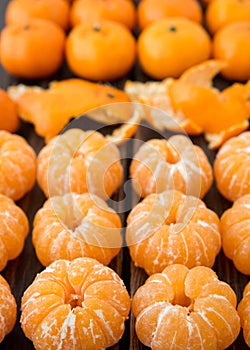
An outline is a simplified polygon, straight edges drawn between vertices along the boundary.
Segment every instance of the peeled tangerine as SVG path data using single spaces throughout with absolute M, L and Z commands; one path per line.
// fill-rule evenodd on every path
M 26 336 L 33 342 L 35 349 L 40 350 L 48 349 L 53 350 L 63 349 L 78 350 L 86 349 L 101 350 L 116 344 L 122 336 L 124 329 L 124 324 L 130 309 L 130 297 L 120 277 L 111 269 L 90 258 L 80 258 L 71 262 L 66 260 L 58 260 L 38 275 L 23 295 L 21 309 L 21 326 Z
M 135 190 L 143 197 L 153 193 L 159 193 L 171 189 L 175 189 L 187 194 L 202 198 L 207 193 L 211 186 L 213 180 L 212 169 L 205 153 L 199 146 L 193 145 L 189 138 L 182 135 L 176 135 L 171 137 L 167 140 L 163 139 L 153 139 L 146 142 L 141 146 L 135 155 L 131 164 L 130 171 Z
M 24 246 L 25 239 L 28 234 L 29 230 L 29 223 L 27 218 L 23 210 L 16 205 L 13 200 L 5 196 L 0 194 L 0 228 L 1 226 L 0 235 L 0 271 L 4 269 L 8 261 L 16 258 L 21 252 Z
M 62 134 L 52 139 L 40 152 L 37 159 L 38 163 L 37 179 L 39 185 L 47 197 L 51 196 L 60 195 L 71 192 L 80 193 L 90 192 L 99 196 L 106 200 L 116 191 L 122 182 L 123 170 L 120 160 L 120 152 L 116 145 L 111 142 L 98 132 L 92 131 L 84 131 L 80 129 L 71 129 Z
M 45 266 L 58 259 L 63 259 L 72 260 L 76 258 L 85 256 L 94 258 L 106 265 L 110 264 L 111 259 L 119 253 L 122 242 L 121 233 L 121 222 L 117 213 L 113 210 L 100 198 L 92 194 L 80 194 L 70 193 L 63 196 L 59 196 L 51 197 L 36 214 L 33 225 L 33 230 L 32 237 L 37 256 L 40 262 Z
M 241 325 L 243 329 L 243 334 L 245 341 L 250 348 L 250 282 L 247 282 L 249 283 L 245 286 L 243 294 L 243 297 L 238 306 L 238 310 L 237 308 L 241 321 Z
M 246 194 L 250 194 L 250 132 L 244 132 L 238 136 L 234 137 L 226 142 L 220 149 L 215 159 L 214 166 L 214 173 L 217 187 L 219 191 L 224 197 L 230 201 L 234 201 L 242 196 Z
M 1 173 L 0 182 L 0 193 L 6 195 L 14 200 L 18 200 L 31 190 L 36 180 L 36 156 L 34 151 L 30 145 L 26 141 L 23 137 L 10 133 L 6 131 L 0 130 L 0 175 Z
M 207 267 L 201 266 L 189 269 L 183 265 L 175 264 L 165 268 L 162 272 L 155 274 L 148 278 L 145 284 L 138 289 L 134 296 L 132 304 L 132 309 L 136 319 L 136 332 L 139 339 L 142 343 L 154 350 L 166 350 L 164 349 L 179 350 L 212 350 L 225 349 L 234 342 L 238 335 L 240 330 L 240 321 L 236 309 L 236 295 L 229 285 L 219 280 L 214 271 Z
M 198 265 L 213 266 L 216 256 L 220 250 L 221 246 L 220 223 L 218 216 L 211 210 L 207 208 L 203 201 L 193 196 L 187 196 L 178 191 L 170 190 L 157 194 L 152 194 L 148 196 L 141 202 L 135 206 L 128 216 L 126 238 L 132 259 L 137 266 L 144 268 L 146 272 L 150 275 L 157 272 L 161 272 L 166 266 L 177 263 L 183 264 L 190 268 Z
M 15 324 L 16 320 L 16 318 L 17 308 L 15 299 L 11 292 L 10 287 L 6 280 L 0 275 L 0 343 L 2 342 L 5 336 L 11 332 Z
M 250 194 L 241 197 L 235 201 L 232 207 L 224 212 L 221 218 L 222 248 L 225 254 L 228 258 L 232 260 L 235 266 L 241 273 L 245 274 L 250 275 Z

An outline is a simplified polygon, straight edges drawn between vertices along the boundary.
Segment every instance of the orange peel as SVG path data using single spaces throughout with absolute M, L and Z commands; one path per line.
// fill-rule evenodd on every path
M 51 83 L 48 89 L 44 89 L 35 86 L 29 87 L 23 85 L 11 86 L 8 90 L 9 95 L 16 101 L 18 108 L 18 113 L 23 120 L 34 124 L 35 130 L 38 135 L 45 138 L 46 142 L 58 134 L 68 123 L 72 118 L 77 117 L 91 110 L 100 106 L 121 102 L 130 102 L 129 97 L 122 91 L 113 87 L 89 82 L 85 80 L 73 78 Z

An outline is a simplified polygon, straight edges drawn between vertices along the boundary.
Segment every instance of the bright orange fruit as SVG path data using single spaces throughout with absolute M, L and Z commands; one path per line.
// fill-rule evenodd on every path
M 234 202 L 232 207 L 224 212 L 221 219 L 222 246 L 225 254 L 229 259 L 233 260 L 234 265 L 240 272 L 245 274 L 250 275 L 250 232 L 249 228 L 250 216 L 250 194 L 242 196 Z
M 210 1 L 206 9 L 205 18 L 206 16 L 206 24 L 210 32 L 214 34 L 220 29 L 228 25 L 229 24 L 234 23 L 239 21 L 250 20 L 250 3 L 248 0 L 244 1 L 240 0 L 214 0 Z
M 128 217 L 127 224 L 126 240 L 130 253 L 132 259 L 137 266 L 144 268 L 146 272 L 150 275 L 157 272 L 161 272 L 166 266 L 177 263 L 183 264 L 190 268 L 198 265 L 213 266 L 216 256 L 220 250 L 221 246 L 220 223 L 219 219 L 213 211 L 207 208 L 201 200 L 192 196 L 187 196 L 178 191 L 169 190 L 158 194 L 151 194 L 133 208 Z
M 11 332 L 14 327 L 16 321 L 17 307 L 15 299 L 12 293 L 11 292 L 10 287 L 7 281 L 0 275 L 0 320 L 1 318 L 0 325 L 0 343 L 2 342 L 5 336 Z
M 106 20 L 102 20 L 97 22 L 80 24 L 73 28 L 67 38 L 66 45 L 66 59 L 71 70 L 80 77 L 96 81 L 111 81 L 122 77 L 130 71 L 136 59 L 136 44 L 135 39 L 129 30 L 124 25 L 117 22 Z
M 34 151 L 24 138 L 6 131 L 0 130 L 0 171 L 1 175 L 0 180 L 0 193 L 6 195 L 14 200 L 18 200 L 31 190 L 34 185 L 36 178 L 36 156 Z
M 59 196 L 51 197 L 36 214 L 33 225 L 33 229 L 32 238 L 38 259 L 45 267 L 57 259 L 63 259 L 72 260 L 79 257 L 90 257 L 96 259 L 106 265 L 119 253 L 122 242 L 121 234 L 120 230 L 121 226 L 121 222 L 117 213 L 113 210 L 101 199 L 93 194 L 82 194 L 70 193 L 63 196 Z
M 26 24 L 30 17 L 32 17 L 50 20 L 57 24 L 65 30 L 68 29 L 69 23 L 69 10 L 70 8 L 68 2 L 64 0 L 41 0 L 37 1 L 31 0 L 11 0 L 8 4 L 5 15 L 5 19 L 7 24 L 15 24 L 26 25 Z
M 25 335 L 33 342 L 35 349 L 51 349 L 55 350 L 59 348 L 66 349 L 82 349 L 87 347 L 94 350 L 105 349 L 117 343 L 124 333 L 124 324 L 130 309 L 130 297 L 120 277 L 111 269 L 90 258 L 79 258 L 71 262 L 64 260 L 56 261 L 38 275 L 24 293 L 22 303 L 21 325 Z
M 17 111 L 17 107 L 16 103 L 12 100 L 4 90 L 0 89 L 0 104 L 1 108 L 0 113 L 0 128 L 1 130 L 5 130 L 10 132 L 14 132 L 17 131 L 18 127 L 19 127 L 20 121 Z
M 63 134 L 56 137 L 43 147 L 39 153 L 37 161 L 38 162 L 37 179 L 39 185 L 47 197 L 52 196 L 65 194 L 70 192 L 81 193 L 89 192 L 97 195 L 106 200 L 118 189 L 122 181 L 123 173 L 123 169 L 120 160 L 120 152 L 116 145 L 106 139 L 100 132 L 90 131 L 85 132 L 80 129 L 70 129 Z M 60 157 L 60 162 L 58 162 L 58 157 Z
M 168 140 L 164 139 L 161 140 L 155 139 L 150 140 L 141 146 L 134 156 L 130 169 L 130 175 L 134 182 L 134 189 L 143 197 L 153 193 L 160 193 L 166 190 L 175 189 L 187 194 L 203 198 L 210 188 L 213 180 L 212 168 L 203 150 L 198 146 L 194 145 L 186 136 L 181 135 L 177 135 L 169 138 Z
M 70 17 L 71 25 L 74 26 L 80 23 L 90 23 L 92 24 L 101 20 L 110 20 L 118 22 L 124 24 L 127 28 L 131 30 L 134 28 L 136 19 L 136 12 L 135 7 L 132 1 L 128 0 L 77 0 L 72 3 Z
M 162 272 L 151 276 L 137 291 L 134 296 L 132 303 L 132 309 L 136 319 L 136 332 L 140 341 L 147 346 L 155 350 L 171 349 L 208 349 L 213 350 L 224 349 L 231 345 L 238 336 L 240 329 L 240 321 L 236 309 L 236 295 L 229 285 L 223 282 L 219 281 L 214 271 L 207 267 L 200 266 L 189 269 L 182 265 L 175 264 L 165 268 Z M 176 297 L 179 293 L 178 302 L 176 302 Z
M 7 264 L 8 260 L 13 260 L 20 254 L 23 249 L 25 239 L 28 234 L 29 230 L 29 223 L 25 213 L 14 203 L 12 199 L 0 194 L 0 223 L 1 227 L 0 236 L 0 271 L 4 269 Z
M 164 18 L 173 17 L 185 17 L 196 22 L 200 23 L 202 20 L 202 12 L 201 8 L 199 4 L 196 0 L 186 0 L 185 2 L 181 0 L 145 0 L 139 2 L 137 16 L 138 14 L 138 22 L 140 29 L 143 29 L 152 23 L 156 21 Z
M 219 150 L 216 156 L 214 164 L 214 173 L 217 187 L 220 192 L 224 197 L 230 201 L 234 201 L 242 196 L 246 194 L 250 194 L 250 174 L 249 167 L 250 169 L 249 156 L 250 132 L 245 132 L 237 136 L 232 138 L 226 142 Z
M 65 33 L 60 27 L 51 21 L 43 19 L 33 18 L 29 18 L 25 25 L 16 23 L 8 25 L 1 31 L 0 52 L 1 63 L 6 70 L 6 71 L 15 76 L 28 79 L 38 79 L 50 77 L 52 75 L 59 69 L 63 61 L 64 55 Z
M 245 341 L 248 346 L 250 346 L 250 314 L 249 309 L 250 311 L 250 282 L 248 282 L 244 289 L 243 294 L 243 296 L 238 306 L 237 310 L 239 314 L 241 321 L 241 325 L 243 329 L 243 334 Z
M 138 43 L 137 45 L 139 61 L 143 70 L 151 77 L 155 79 L 163 79 L 167 77 L 178 77 L 188 68 L 204 61 L 210 57 L 211 51 L 211 41 L 206 31 L 199 24 L 185 18 L 175 17 L 173 18 L 163 19 L 155 22 L 151 25 L 143 30 L 138 39 Z

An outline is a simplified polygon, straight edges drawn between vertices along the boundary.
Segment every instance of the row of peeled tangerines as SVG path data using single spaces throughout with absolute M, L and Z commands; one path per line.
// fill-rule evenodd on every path
M 143 70 L 151 77 L 155 79 L 162 79 L 168 77 L 178 77 L 188 68 L 212 57 L 227 61 L 227 66 L 220 73 L 228 80 L 246 81 L 250 79 L 249 58 L 250 49 L 249 45 L 250 8 L 249 1 L 233 0 L 214 0 L 209 3 L 206 12 L 206 23 L 210 32 L 214 36 L 212 40 L 202 25 L 202 10 L 197 0 L 157 0 L 144 0 L 139 3 L 138 10 L 138 24 L 142 31 L 137 42 L 131 31 L 136 26 L 136 8 L 131 0 L 76 0 L 71 4 L 65 0 L 38 0 L 11 0 L 6 11 L 6 26 L 1 33 L 0 48 L 0 59 L 3 66 L 9 73 L 22 78 L 31 79 L 39 79 L 52 76 L 61 66 L 65 55 L 68 64 L 73 73 L 80 77 L 96 81 L 110 81 L 123 77 L 132 69 L 137 57 Z M 73 28 L 66 37 L 66 31 L 70 25 Z
M 79 342 L 84 345 L 94 328 L 95 339 L 104 328 L 104 334 L 95 349 L 105 348 L 120 339 L 128 312 L 127 295 L 118 277 L 99 264 L 107 265 L 119 252 L 122 245 L 120 216 L 106 204 L 105 200 L 117 190 L 122 182 L 123 172 L 119 150 L 115 144 L 98 132 L 71 129 L 52 139 L 39 153 L 37 159 L 33 150 L 22 137 L 4 131 L 0 131 L 2 174 L 9 174 L 1 179 L 1 260 L 1 269 L 21 252 L 29 230 L 27 216 L 11 199 L 17 200 L 33 187 L 35 178 L 48 199 L 35 215 L 33 224 L 32 239 L 38 259 L 45 266 L 50 266 L 42 272 L 24 294 L 22 305 L 22 326 L 25 333 L 35 344 L 36 349 L 44 349 L 44 339 L 48 348 L 57 348 L 60 342 Z M 127 220 L 126 241 L 135 265 L 143 268 L 151 277 L 135 296 L 134 313 L 137 318 L 136 329 L 139 339 L 146 345 L 160 350 L 167 333 L 173 334 L 169 338 L 170 343 L 182 341 L 182 349 L 188 349 L 198 342 L 214 344 L 214 349 L 228 347 L 237 337 L 240 327 L 239 317 L 236 312 L 236 297 L 231 288 L 218 280 L 211 268 L 222 246 L 226 256 L 232 260 L 239 271 L 249 275 L 250 238 L 249 231 L 250 208 L 249 173 L 249 155 L 250 133 L 246 132 L 227 141 L 218 152 L 214 165 L 214 171 L 218 188 L 225 197 L 234 202 L 232 208 L 223 213 L 221 220 L 201 199 L 211 187 L 213 178 L 211 166 L 203 150 L 194 144 L 184 135 L 175 135 L 167 140 L 154 139 L 142 144 L 134 155 L 130 169 L 135 191 L 144 199 L 131 210 Z M 247 288 L 246 297 L 240 309 L 245 338 L 249 345 L 249 292 Z M 9 321 L 9 303 L 1 303 L 0 312 L 7 316 L 7 324 L 14 324 Z M 89 270 L 84 268 L 85 264 L 93 264 L 98 269 L 92 268 L 95 277 L 89 277 Z M 170 328 L 166 326 L 165 317 L 175 317 Z M 98 329 L 99 320 L 107 326 Z M 196 330 L 188 333 L 190 325 Z M 79 332 L 83 327 L 90 331 Z M 50 325 L 57 321 L 56 328 Z M 180 333 L 175 339 L 177 328 Z M 53 338 L 56 345 L 50 345 Z M 2 331 L 10 328 L 3 326 Z M 110 280 L 116 280 L 109 286 Z M 180 321 L 184 329 L 179 328 Z M 71 265 L 76 267 L 71 271 Z

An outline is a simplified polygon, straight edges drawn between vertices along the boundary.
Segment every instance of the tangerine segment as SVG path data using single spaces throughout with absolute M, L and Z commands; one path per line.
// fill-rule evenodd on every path
M 92 194 L 77 194 L 73 193 L 62 196 L 51 197 L 37 213 L 34 220 L 32 237 L 37 256 L 41 263 L 46 266 L 58 259 L 65 259 L 72 260 L 76 258 L 86 256 L 94 258 L 106 265 L 110 263 L 111 259 L 118 254 L 122 243 L 120 232 L 121 224 L 119 216 L 100 198 Z
M 17 107 L 16 103 L 12 100 L 4 90 L 0 89 L 0 103 L 1 107 L 0 118 L 0 130 L 5 130 L 11 132 L 16 132 L 19 127 L 20 123 L 20 119 L 17 112 Z
M 239 314 L 241 321 L 241 325 L 243 329 L 243 334 L 245 341 L 248 346 L 250 346 L 250 282 L 248 282 L 244 289 L 243 294 L 243 296 L 238 306 L 237 310 Z
M 86 347 L 97 350 L 104 349 L 117 343 L 121 337 L 124 331 L 124 322 L 128 315 L 130 308 L 130 299 L 127 291 L 120 277 L 113 271 L 109 268 L 104 266 L 94 259 L 86 258 L 80 258 L 73 261 L 59 260 L 53 263 L 46 269 L 37 276 L 33 282 L 24 293 L 22 300 L 21 311 L 21 325 L 25 334 L 33 343 L 36 349 L 43 350 L 46 343 L 46 348 L 53 349 L 63 348 L 72 349 L 82 349 Z M 63 298 L 61 292 L 62 288 L 66 292 Z M 83 286 L 79 291 L 79 285 Z
M 161 273 L 150 276 L 143 286 L 138 289 L 133 297 L 132 306 L 132 310 L 136 318 L 136 332 L 140 341 L 147 346 L 155 350 L 172 349 L 204 349 L 208 350 L 225 349 L 237 338 L 240 330 L 240 321 L 236 309 L 228 298 L 228 295 L 234 296 L 236 301 L 236 295 L 229 285 L 223 282 L 219 281 L 215 274 L 210 268 L 201 266 L 190 269 L 182 265 L 173 264 L 164 269 Z M 169 286 L 164 296 L 163 291 L 166 285 Z M 159 299 L 159 289 L 162 285 L 161 297 Z M 183 299 L 190 302 L 184 305 L 182 303 Z M 151 303 L 148 295 L 149 287 L 150 287 Z M 175 303 L 178 294 L 180 303 Z M 223 290 L 220 285 L 227 285 Z M 172 293 L 169 292 L 172 285 Z
M 250 156 L 249 148 L 250 136 L 250 132 L 246 132 L 234 137 L 227 141 L 220 149 L 215 159 L 214 166 L 214 173 L 217 186 L 218 190 L 224 197 L 230 201 L 234 201 L 240 197 L 246 194 L 250 194 L 250 170 L 249 166 Z
M 7 281 L 0 275 L 0 343 L 2 342 L 5 336 L 11 332 L 14 326 L 16 321 L 17 307 L 15 299 L 12 293 L 9 285 Z
M 143 144 L 136 153 L 130 167 L 130 173 L 135 185 L 135 190 L 143 197 L 153 193 L 160 193 L 166 190 L 175 189 L 187 194 L 196 196 L 201 198 L 207 193 L 211 186 L 213 178 L 211 166 L 204 152 L 199 146 L 193 145 L 191 141 L 186 137 L 182 135 L 171 136 L 168 140 L 164 140 L 153 139 Z
M 215 213 L 206 207 L 204 203 L 199 199 L 191 196 L 187 196 L 177 191 L 169 190 L 157 195 L 153 194 L 148 196 L 132 210 L 128 217 L 127 224 L 126 240 L 129 247 L 131 258 L 137 266 L 144 268 L 146 272 L 150 275 L 157 272 L 161 272 L 166 266 L 173 264 L 183 264 L 190 268 L 198 265 L 213 266 L 215 258 L 221 247 L 220 224 L 219 219 Z
M 225 254 L 228 258 L 232 260 L 236 268 L 242 273 L 250 275 L 250 235 L 249 231 L 250 219 L 250 194 L 246 194 L 248 195 L 244 195 L 234 202 L 232 207 L 224 212 L 221 218 L 222 246 Z
M 15 200 L 22 198 L 25 194 L 31 190 L 35 182 L 36 176 L 36 156 L 34 151 L 24 138 L 6 131 L 0 130 L 0 171 L 1 175 L 0 182 L 0 193 L 9 197 Z
M 37 179 L 39 185 L 47 197 L 57 195 L 62 195 L 71 192 L 82 193 L 89 192 L 97 195 L 105 199 L 109 198 L 119 187 L 122 181 L 123 174 L 123 170 L 120 159 L 120 154 L 119 150 L 115 144 L 111 142 L 98 132 L 92 131 L 85 132 L 80 129 L 70 129 L 63 134 L 54 138 L 45 146 L 41 149 L 37 160 L 38 164 Z M 57 161 L 60 157 L 60 162 Z
M 1 246 L 0 255 L 0 271 L 3 270 L 9 260 L 15 259 L 21 252 L 23 250 L 24 244 L 25 239 L 28 234 L 29 230 L 29 223 L 25 213 L 14 203 L 12 199 L 0 194 L 0 223 L 1 227 L 0 236 L 0 248 Z
M 53 82 L 48 89 L 42 89 L 39 87 L 28 87 L 23 85 L 13 86 L 8 89 L 10 96 L 16 101 L 20 117 L 24 120 L 34 124 L 35 130 L 37 134 L 43 137 L 48 141 L 59 133 L 64 128 L 71 118 L 77 117 L 99 106 L 122 102 L 129 102 L 129 98 L 124 92 L 110 86 L 92 83 L 85 80 L 77 79 L 67 79 L 59 82 Z M 106 118 L 106 124 L 110 118 Z M 62 100 L 64 102 L 62 107 Z

